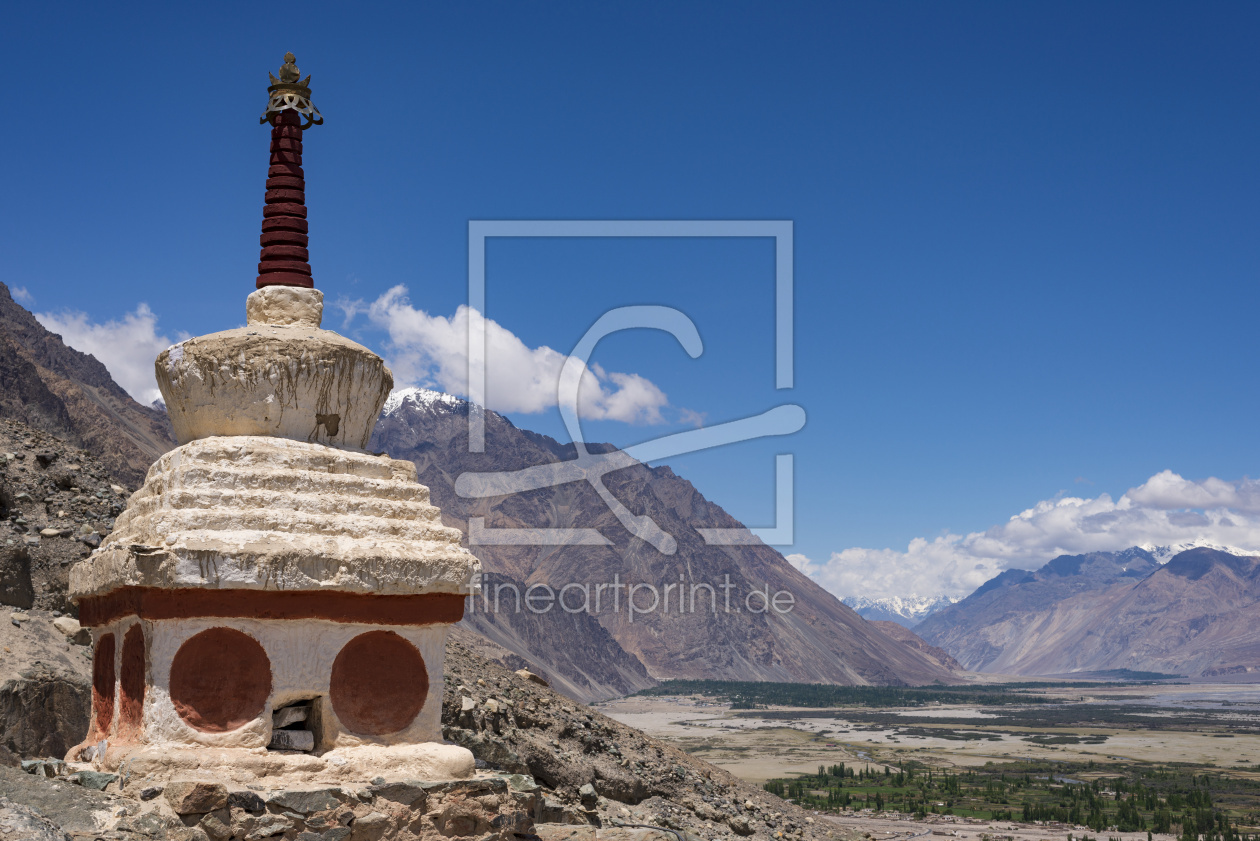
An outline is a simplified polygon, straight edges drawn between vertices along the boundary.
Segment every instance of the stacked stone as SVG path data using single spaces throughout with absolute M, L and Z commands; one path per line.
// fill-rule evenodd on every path
M 313 288 L 313 280 L 309 261 L 304 178 L 302 167 L 302 131 L 300 115 L 296 110 L 285 110 L 273 115 L 272 121 L 270 166 L 266 183 L 265 205 L 260 242 L 262 248 L 256 285 L 259 289 L 274 285 Z

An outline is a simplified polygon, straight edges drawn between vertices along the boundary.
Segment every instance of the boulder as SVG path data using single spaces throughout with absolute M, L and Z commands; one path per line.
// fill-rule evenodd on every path
M 84 740 L 89 725 L 91 664 L 87 649 L 73 646 L 67 649 L 66 638 L 53 624 L 51 617 L 42 611 L 32 611 L 18 627 L 9 622 L 0 622 L 0 650 L 5 650 L 0 662 L 0 745 L 23 757 L 63 757 L 70 748 Z
M 116 774 L 92 771 L 81 771 L 71 777 L 77 777 L 78 784 L 88 789 L 102 791 L 111 783 L 119 779 Z
M 70 747 L 81 741 L 86 733 L 89 722 L 90 687 L 88 681 L 38 662 L 15 677 L 0 684 L 0 744 L 21 755 L 64 756 Z
M 275 710 L 272 715 L 273 728 L 278 729 L 286 727 L 292 724 L 303 722 L 307 720 L 309 711 L 309 706 L 304 704 L 299 705 L 292 705 Z
M 62 616 L 53 620 L 52 625 L 68 639 L 76 645 L 89 645 L 91 641 L 91 634 L 89 630 L 81 627 L 80 623 L 72 617 Z
M 340 804 L 341 789 L 335 788 L 325 788 L 310 790 L 291 790 L 276 792 L 267 799 L 267 804 L 300 814 L 307 814 L 335 808 Z
M 225 807 L 228 803 L 228 791 L 223 784 L 195 781 L 183 781 L 166 784 L 163 794 L 175 813 L 180 815 L 205 814 Z
M 265 808 L 265 803 L 259 795 L 251 791 L 244 790 L 230 792 L 228 802 L 230 807 L 242 810 L 248 813 L 256 815 L 261 814 Z
M 427 794 L 419 782 L 399 782 L 374 785 L 367 790 L 375 797 L 394 802 L 417 809 L 423 809 Z
M 270 741 L 269 748 L 275 750 L 284 750 L 308 752 L 314 749 L 314 734 L 307 730 L 274 730 Z
M 34 604 L 34 591 L 32 582 L 29 551 L 24 544 L 9 546 L 0 546 L 0 604 L 9 605 L 23 609 L 30 609 Z
M 15 803 L 4 797 L 0 797 L 0 837 L 18 839 L 25 841 L 70 841 L 70 836 L 50 820 L 38 812 L 26 806 Z
M 522 679 L 535 684 L 545 687 L 549 687 L 549 683 L 545 679 L 538 675 L 524 668 L 515 671 L 515 674 Z

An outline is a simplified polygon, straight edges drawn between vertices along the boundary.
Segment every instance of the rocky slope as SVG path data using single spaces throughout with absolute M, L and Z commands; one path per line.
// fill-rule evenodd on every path
M 922 652 L 887 636 L 792 567 L 778 552 L 764 545 L 709 546 L 695 529 L 743 527 L 667 467 L 632 466 L 605 475 L 607 489 L 637 515 L 648 516 L 677 541 L 677 553 L 668 556 L 627 532 L 589 484 L 577 482 L 491 499 L 464 499 L 454 493 L 455 479 L 464 472 L 507 471 L 574 458 L 573 447 L 521 429 L 494 412 L 485 412 L 486 446 L 482 455 L 467 452 L 468 402 L 417 389 L 392 397 L 373 434 L 371 447 L 416 462 L 420 481 L 429 487 L 446 523 L 468 532 L 470 518 L 483 516 L 486 528 L 580 527 L 597 529 L 610 543 L 605 546 L 471 546 L 493 576 L 486 594 L 504 593 L 496 613 L 492 602 L 471 607 L 467 625 L 517 654 L 581 699 L 592 700 L 633 691 L 662 678 L 693 678 L 869 684 L 923 684 L 956 678 Z M 555 606 L 543 617 L 518 606 L 511 589 L 545 584 L 551 587 L 613 585 L 615 574 L 621 582 L 675 586 L 670 609 L 630 616 L 623 601 L 616 610 L 606 589 L 600 609 L 570 614 Z M 752 593 L 789 592 L 795 600 L 790 612 L 763 611 L 763 600 Z M 714 596 L 698 589 L 697 609 L 679 608 L 677 584 L 713 586 Z M 569 605 L 579 610 L 584 600 L 580 590 L 572 590 Z M 641 604 L 651 604 L 650 595 L 640 592 Z
M 87 635 L 73 619 L 75 609 L 66 596 L 69 567 L 87 555 L 112 526 L 112 517 L 122 509 L 127 489 L 113 483 L 103 464 L 90 455 L 43 432 L 12 420 L 0 420 L 0 606 L 0 726 L 0 746 L 22 754 L 61 755 L 86 733 L 90 667 Z
M 66 345 L 61 338 L 45 329 L 32 314 L 13 301 L 7 286 L 0 282 L 0 417 L 19 420 L 97 454 L 117 481 L 140 483 L 153 460 L 176 445 L 165 414 L 135 402 L 110 376 L 103 363 Z
M 465 746 L 490 767 L 510 772 L 526 773 L 546 788 L 549 814 L 567 814 L 563 821 L 575 824 L 588 820 L 608 827 L 618 821 L 671 827 L 705 839 L 732 835 L 790 839 L 815 837 L 832 832 L 803 810 L 683 752 L 590 709 L 518 673 L 512 673 L 487 660 L 455 638 L 448 644 L 443 719 L 445 737 Z
M 46 433 L 13 420 L 0 420 L 0 604 L 70 612 L 74 609 L 66 595 L 70 565 L 87 556 L 112 528 L 114 517 L 123 510 L 131 488 L 115 483 L 103 463 L 93 456 Z
M 972 669 L 1006 674 L 1051 675 L 1124 669 L 1203 677 L 1246 676 L 1260 668 L 1260 560 L 1205 547 L 1179 553 L 1161 567 L 1146 550 L 1134 548 L 1123 552 L 1061 557 L 1035 572 L 1008 571 L 963 601 L 929 619 L 916 629 L 928 642 L 944 648 Z
M 913 648 L 926 656 L 946 670 L 960 674 L 966 671 L 956 659 L 943 649 L 931 645 L 921 638 L 912 630 L 897 622 L 888 620 L 868 620 L 878 629 L 889 637 Z

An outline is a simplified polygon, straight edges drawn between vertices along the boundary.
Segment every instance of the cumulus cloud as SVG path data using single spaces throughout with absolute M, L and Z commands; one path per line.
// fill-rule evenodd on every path
M 1159 547 L 1186 544 L 1204 544 L 1255 550 L 1260 547 L 1260 482 L 1248 479 L 1229 481 L 1213 478 L 1191 481 L 1166 469 L 1115 500 L 1105 493 L 1093 498 L 1062 497 L 1046 500 L 985 531 L 914 539 L 904 550 L 848 548 L 818 562 L 798 553 L 787 558 L 795 567 L 840 597 L 852 596 L 965 595 L 1007 568 L 1035 569 L 1058 555 L 1121 550 L 1132 546 Z
M 67 345 L 95 357 L 108 369 L 114 380 L 138 402 L 148 405 L 161 397 L 154 374 L 154 361 L 159 352 L 173 344 L 172 340 L 158 331 L 158 317 L 142 302 L 136 309 L 119 319 L 96 324 L 83 312 L 66 310 L 55 313 L 36 313 L 35 317 L 45 328 L 60 335 Z M 179 333 L 179 341 L 188 337 L 188 333 Z
M 463 396 L 468 396 L 468 326 L 471 309 L 461 305 L 452 316 L 432 315 L 411 305 L 406 287 L 399 284 L 371 302 L 342 300 L 335 304 L 344 312 L 346 326 L 361 314 L 388 333 L 388 361 L 399 386 L 414 385 L 429 386 Z M 501 412 L 538 413 L 556 406 L 559 374 L 568 356 L 547 346 L 531 347 L 499 323 L 486 318 L 486 407 Z M 607 371 L 593 363 L 583 373 L 579 393 L 579 413 L 584 419 L 611 420 L 640 424 L 664 423 L 663 410 L 668 407 L 668 397 L 658 386 L 638 374 Z
M 804 574 L 812 577 L 814 574 L 822 569 L 824 565 L 816 563 L 803 554 L 799 553 L 793 553 L 785 556 L 789 563 L 799 571 Z
M 21 287 L 15 286 L 10 288 L 11 296 L 16 301 L 28 305 L 34 303 L 34 297 L 26 287 Z

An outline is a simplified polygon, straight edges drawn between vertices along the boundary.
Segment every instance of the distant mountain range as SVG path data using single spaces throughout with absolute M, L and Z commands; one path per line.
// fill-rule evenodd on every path
M 506 610 L 472 605 L 462 632 L 479 634 L 485 651 L 512 667 L 527 665 L 579 700 L 600 699 L 635 691 L 668 677 L 892 685 L 960 681 L 961 669 L 1023 675 L 1155 672 L 1234 680 L 1260 679 L 1260 560 L 1239 549 L 1208 544 L 1156 545 L 1057 558 L 1036 571 L 1008 570 L 956 603 L 948 597 L 854 598 L 846 606 L 791 566 L 777 551 L 756 541 L 736 546 L 710 546 L 696 529 L 744 527 L 669 468 L 633 464 L 605 475 L 607 489 L 636 515 L 650 517 L 677 540 L 677 553 L 667 556 L 627 532 L 591 486 L 582 480 L 491 499 L 465 499 L 454 494 L 455 479 L 464 472 L 499 472 L 573 460 L 575 449 L 452 396 L 422 389 L 406 389 L 390 396 L 372 439 L 373 448 L 413 461 L 448 524 L 467 532 L 474 517 L 487 529 L 580 528 L 599 530 L 607 545 L 558 546 L 472 545 L 486 567 L 486 594 L 508 593 Z M 0 283 L 0 414 L 57 436 L 96 455 L 122 484 L 137 485 L 156 456 L 176 446 L 164 412 L 132 401 L 97 359 L 68 347 L 15 301 Z M 512 609 L 511 594 L 535 585 L 610 585 L 616 575 L 623 584 L 702 585 L 732 587 L 731 610 L 708 611 L 703 590 L 697 612 L 672 608 L 629 617 L 626 611 L 577 612 Z M 744 597 L 762 589 L 790 592 L 796 602 L 788 613 L 749 611 Z M 484 411 L 486 452 L 467 452 L 469 412 Z M 590 445 L 591 452 L 612 452 L 611 445 Z
M 904 597 L 871 598 L 856 596 L 845 597 L 842 601 L 864 618 L 874 621 L 891 621 L 908 628 L 914 628 L 930 615 L 958 601 L 958 598 L 943 595 L 939 596 L 923 597 L 913 595 Z
M 6 285 L 0 282 L 0 417 L 13 418 L 94 453 L 117 480 L 132 486 L 140 484 L 155 458 L 177 445 L 164 412 L 136 403 L 114 380 L 101 362 L 64 344 L 61 337 L 45 329 L 32 314 L 14 301 Z
M 1156 547 L 1160 554 L 1141 548 L 1058 557 L 1036 571 L 1008 570 L 985 584 L 968 597 L 933 614 L 914 629 L 924 640 L 947 651 L 969 670 L 1014 675 L 1064 675 L 1122 670 L 1210 677 L 1260 675 L 1260 563 L 1260 558 L 1205 545 L 1174 553 L 1164 565 L 1159 560 L 1176 547 Z
M 505 471 L 574 458 L 574 447 L 516 427 L 496 413 L 486 411 L 486 453 L 467 453 L 468 402 L 424 389 L 407 389 L 390 396 L 373 438 L 373 448 L 413 461 L 448 523 L 467 531 L 470 518 L 483 517 L 486 528 L 595 528 L 607 537 L 608 546 L 472 546 L 485 563 L 487 594 L 508 593 L 499 612 L 474 603 L 464 624 L 487 639 L 486 649 L 515 665 L 529 665 L 576 699 L 591 700 L 632 692 L 668 677 L 906 685 L 958 680 L 953 670 L 918 640 L 913 646 L 882 632 L 797 571 L 778 552 L 759 543 L 729 547 L 706 545 L 696 527 L 744 528 L 667 467 L 630 466 L 605 475 L 607 488 L 637 514 L 650 516 L 677 540 L 678 552 L 667 556 L 628 533 L 588 483 L 580 481 L 490 500 L 463 500 L 454 494 L 454 479 L 466 471 Z M 7 287 L 0 283 L 0 417 L 11 417 L 94 453 L 122 484 L 137 486 L 156 457 L 176 446 L 164 411 L 138 404 L 120 388 L 97 359 L 70 348 L 13 300 Z M 543 583 L 558 589 L 566 583 L 609 586 L 601 613 L 514 609 L 512 593 Z M 610 612 L 606 602 L 617 579 L 622 582 L 618 601 L 627 597 L 626 584 L 650 584 L 667 599 L 659 610 L 630 617 L 624 604 Z M 790 593 L 796 604 L 784 615 L 765 610 L 753 591 Z M 679 590 L 700 584 L 698 610 L 679 611 Z M 651 601 L 651 593 L 639 592 L 640 607 Z M 592 451 L 613 451 L 610 445 L 592 445 Z
M 932 653 L 889 636 L 792 567 L 780 553 L 758 541 L 740 546 L 710 546 L 696 529 L 744 527 L 669 468 L 636 464 L 605 475 L 607 489 L 636 515 L 650 517 L 678 542 L 676 554 L 666 555 L 626 531 L 588 482 L 578 481 L 492 499 L 465 499 L 454 494 L 455 479 L 464 472 L 508 471 L 575 458 L 574 446 L 514 426 L 508 419 L 447 395 L 423 389 L 407 389 L 390 396 L 369 446 L 412 461 L 447 524 L 468 532 L 470 518 L 483 517 L 485 528 L 596 528 L 608 545 L 556 546 L 472 545 L 488 571 L 488 593 L 542 583 L 558 588 L 568 583 L 596 585 L 615 581 L 716 586 L 719 605 L 716 616 L 705 607 L 713 602 L 702 593 L 699 611 L 661 610 L 632 618 L 605 605 L 596 616 L 554 610 L 542 616 L 514 609 L 470 612 L 465 624 L 542 671 L 572 695 L 584 699 L 604 698 L 640 689 L 664 678 L 691 678 L 894 685 L 957 681 L 955 673 Z M 765 589 L 790 592 L 796 601 L 789 613 L 754 612 L 762 602 L 749 594 Z M 484 411 L 485 453 L 468 453 L 468 412 Z M 731 612 L 722 604 L 724 582 L 732 584 Z M 611 445 L 588 445 L 592 452 L 611 452 Z

